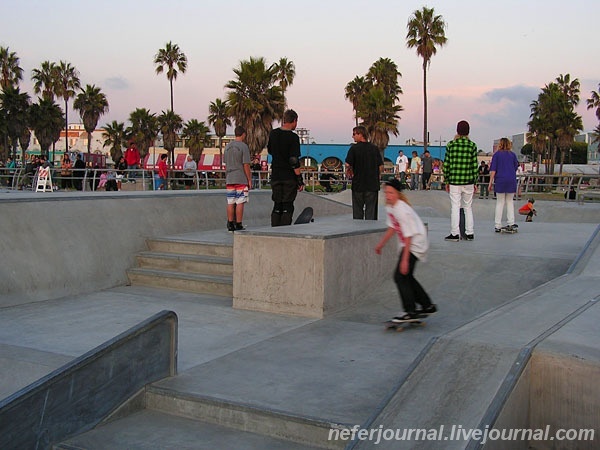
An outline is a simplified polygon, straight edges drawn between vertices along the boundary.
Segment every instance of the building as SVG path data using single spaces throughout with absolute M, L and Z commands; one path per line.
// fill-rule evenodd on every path
M 345 159 L 351 144 L 301 144 L 301 156 L 302 165 L 317 168 L 321 165 L 328 170 L 337 171 L 343 168 Z M 423 150 L 423 146 L 411 145 L 389 145 L 384 152 L 384 162 L 387 168 L 393 166 L 401 149 L 409 159 L 413 151 L 417 151 L 418 155 L 422 156 Z M 444 159 L 446 146 L 427 146 L 432 158 L 442 160 Z
M 310 141 L 308 130 L 301 131 L 301 153 L 303 166 L 318 168 L 322 166 L 330 170 L 343 170 L 344 163 L 350 144 L 318 144 Z M 67 140 L 68 149 L 71 154 L 79 153 L 86 154 L 88 150 L 88 135 L 82 124 L 70 124 L 67 130 L 61 132 L 60 139 L 56 142 L 54 154 L 50 151 L 50 156 L 54 158 L 55 165 L 59 163 L 65 150 L 65 136 Z M 206 171 L 218 170 L 222 168 L 219 147 L 219 137 L 215 135 L 210 135 L 211 145 L 204 149 L 201 159 L 198 163 L 199 170 Z M 104 146 L 103 128 L 97 128 L 92 134 L 91 139 L 90 152 L 98 158 L 102 158 L 109 165 L 113 163 L 110 154 L 110 149 Z M 423 152 L 423 145 L 390 145 L 385 149 L 384 156 L 385 163 L 388 168 L 394 164 L 400 149 L 410 158 L 413 151 L 417 151 L 420 156 Z M 153 169 L 161 154 L 165 152 L 161 137 L 159 136 L 144 158 L 143 164 L 144 168 Z M 174 150 L 175 156 L 174 169 L 181 169 L 189 150 L 184 139 L 178 139 Z M 443 160 L 445 153 L 445 145 L 431 145 L 427 147 L 433 158 Z M 41 149 L 38 141 L 33 133 L 27 153 L 32 154 L 39 154 Z M 222 149 L 235 138 L 232 134 L 221 138 Z M 261 154 L 261 162 L 264 166 L 270 162 L 265 148 Z

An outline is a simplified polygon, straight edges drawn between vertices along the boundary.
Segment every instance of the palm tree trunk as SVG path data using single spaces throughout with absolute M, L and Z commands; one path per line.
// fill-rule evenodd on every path
M 68 100 L 65 99 L 65 153 L 69 152 L 68 151 Z M 52 162 L 54 163 L 55 156 L 54 151 L 54 147 L 53 145 L 52 158 Z
M 428 147 L 428 138 L 427 140 L 428 132 L 428 123 L 427 119 L 428 115 L 427 96 L 427 79 L 426 75 L 427 71 L 427 62 L 428 61 L 424 60 L 423 67 L 423 87 L 424 109 L 424 117 L 423 140 L 423 153 L 427 151 Z
M 222 138 L 223 137 L 219 136 L 219 147 L 220 161 L 220 165 L 221 171 L 223 168 L 223 161 L 222 144 Z
M 88 131 L 87 153 L 90 154 L 91 152 L 91 143 L 92 133 L 90 133 Z
M 173 82 L 171 78 L 170 83 L 170 96 L 171 112 L 173 112 L 173 102 L 174 104 L 173 97 Z

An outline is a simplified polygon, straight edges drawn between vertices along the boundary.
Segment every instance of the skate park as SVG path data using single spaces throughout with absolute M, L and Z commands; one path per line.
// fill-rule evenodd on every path
M 3 193 L 1 198 L 3 239 L 2 291 L 0 297 L 0 399 L 1 423 L 18 416 L 24 397 L 55 392 L 39 381 L 60 380 L 59 369 L 165 311 L 175 312 L 177 319 L 164 315 L 177 339 L 156 338 L 172 353 L 164 375 L 124 398 L 106 394 L 106 416 L 89 416 L 89 423 L 77 423 L 80 431 L 59 440 L 59 448 L 468 448 L 474 441 L 380 441 L 328 441 L 330 428 L 437 428 L 441 425 L 483 429 L 486 425 L 520 428 L 598 428 L 600 402 L 596 384 L 600 358 L 597 347 L 600 205 L 536 201 L 539 213 L 533 223 L 520 222 L 519 234 L 497 236 L 493 231 L 493 200 L 474 200 L 475 242 L 444 242 L 449 226 L 449 199 L 444 192 L 408 192 L 407 196 L 428 226 L 431 243 L 428 261 L 418 266 L 416 275 L 440 309 L 422 328 L 399 333 L 384 331 L 382 323 L 402 309 L 391 275 L 396 254 L 392 244 L 381 258 L 370 251 L 385 228 L 383 210 L 377 223 L 357 224 L 351 219 L 349 190 L 333 196 L 300 195 L 296 202 L 296 214 L 306 205 L 315 208 L 315 222 L 274 231 L 267 226 L 271 207 L 269 192 L 253 192 L 243 220 L 249 228 L 237 238 L 224 230 L 224 192 L 115 193 Z M 233 287 L 230 295 L 199 294 L 165 286 L 131 284 L 127 274 L 151 237 L 187 243 L 208 241 L 233 248 Z M 250 274 L 240 282 L 249 285 L 266 255 L 277 255 L 304 284 L 264 283 L 264 292 L 272 296 L 268 305 L 236 307 L 236 275 Z M 320 274 L 322 288 L 353 286 L 350 291 L 332 289 L 323 298 L 341 297 L 317 313 L 304 314 L 302 304 L 284 314 L 271 308 L 277 297 L 287 300 Z M 46 440 L 54 444 L 51 409 L 32 409 L 30 403 L 27 415 L 37 419 L 38 427 L 21 429 L 16 419 L 1 433 L 31 434 L 41 449 Z M 333 249 L 334 258 L 307 265 L 310 247 Z M 521 448 L 554 448 L 547 442 L 523 442 Z M 595 442 L 576 442 L 572 448 L 595 448 Z M 484 448 L 505 448 L 506 443 L 490 441 Z M 133 358 L 115 349 L 110 359 Z M 68 375 L 76 380 L 81 358 Z M 18 448 L 5 439 L 1 448 Z M 266 241 L 259 247 L 251 247 L 257 238 Z

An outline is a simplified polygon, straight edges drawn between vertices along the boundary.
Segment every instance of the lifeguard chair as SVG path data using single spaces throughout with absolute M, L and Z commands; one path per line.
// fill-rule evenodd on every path
M 49 167 L 40 167 L 38 170 L 36 188 L 35 192 L 53 192 L 53 189 L 51 176 L 51 172 Z

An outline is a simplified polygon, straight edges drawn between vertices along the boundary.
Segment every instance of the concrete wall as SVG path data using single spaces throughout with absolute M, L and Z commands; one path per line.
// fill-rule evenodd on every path
M 0 229 L 4 235 L 0 242 L 0 253 L 4 256 L 0 268 L 0 307 L 26 303 L 109 288 L 127 283 L 126 270 L 134 264 L 134 255 L 145 248 L 145 240 L 149 237 L 225 228 L 226 220 L 226 204 L 224 191 L 192 192 L 188 191 L 166 192 L 113 193 L 21 193 L 5 194 L 0 200 Z M 253 191 L 245 211 L 244 223 L 252 226 L 269 224 L 272 205 L 269 191 Z M 296 215 L 306 206 L 313 206 L 316 217 L 349 213 L 349 207 L 312 194 L 301 193 L 296 202 Z
M 531 366 L 529 362 L 523 371 L 492 428 L 499 430 L 520 429 L 526 429 L 530 428 L 530 394 Z M 499 439 L 495 440 L 488 440 L 483 447 L 479 446 L 483 450 L 503 450 L 507 448 L 507 441 Z M 530 448 L 530 442 L 526 440 L 515 440 L 510 442 L 510 446 L 511 450 L 526 450 Z
M 349 216 L 319 219 L 315 223 L 289 227 L 284 231 L 279 228 L 263 228 L 236 235 L 234 243 L 234 269 L 233 306 L 237 308 L 321 318 L 330 313 L 337 312 L 357 303 L 384 280 L 390 278 L 397 257 L 396 242 L 390 242 L 379 257 L 373 250 L 386 228 L 384 221 L 353 221 Z
M 542 351 L 533 353 L 531 364 L 531 410 L 530 427 L 535 429 L 549 427 L 551 436 L 559 429 L 594 429 L 596 433 L 594 441 L 579 440 L 547 441 L 543 443 L 536 443 L 536 448 L 561 449 L 598 449 L 600 438 L 597 434 L 600 429 L 600 387 L 598 383 L 600 376 L 600 365 L 598 361 L 582 358 L 578 355 L 564 354 L 555 354 Z
M 52 444 L 92 428 L 118 407 L 123 402 L 148 384 L 176 374 L 177 360 L 177 315 L 170 311 L 163 311 L 69 363 L 0 402 L 0 448 L 5 450 L 16 449 L 50 449 Z

